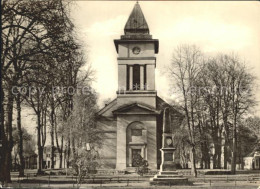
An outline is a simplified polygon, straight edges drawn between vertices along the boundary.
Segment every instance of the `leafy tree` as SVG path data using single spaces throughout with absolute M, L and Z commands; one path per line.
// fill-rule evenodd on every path
M 136 156 L 135 159 L 136 163 L 135 163 L 137 166 L 136 170 L 137 174 L 141 175 L 142 176 L 144 175 L 142 174 L 148 173 L 148 167 L 149 165 L 147 160 L 143 159 L 143 158 L 140 154 L 136 154 L 137 158 Z
M 253 116 L 246 118 L 244 122 L 244 125 L 251 130 L 254 134 L 255 135 L 259 138 L 258 139 L 260 138 L 260 117 L 256 116 L 251 117 Z
M 63 130 L 63 134 L 66 138 L 70 138 L 72 149 L 72 156 L 65 158 L 69 158 L 70 163 L 74 169 L 78 177 L 78 182 L 80 182 L 82 177 L 90 172 L 90 170 L 95 170 L 99 163 L 99 157 L 98 150 L 102 144 L 102 135 L 100 131 L 96 127 L 95 113 L 97 112 L 97 106 L 96 102 L 97 98 L 96 94 L 93 89 L 89 87 L 87 90 L 81 90 L 73 96 L 73 109 L 70 116 L 66 120 Z M 84 86 L 88 85 L 86 82 Z M 79 85 L 83 87 L 83 84 Z
M 83 147 L 79 149 L 77 149 L 77 155 L 71 160 L 72 162 L 72 166 L 77 176 L 77 185 L 79 186 L 82 182 L 85 176 L 89 174 L 89 173 L 93 173 L 100 164 L 100 160 L 98 152 L 92 145 L 89 149 L 87 147 Z
M 259 140 L 257 136 L 255 135 L 254 131 L 250 128 L 244 125 L 245 120 L 244 122 L 239 122 L 238 126 L 237 144 L 238 144 L 237 153 L 238 158 L 237 162 L 241 165 L 243 166 L 244 162 L 243 163 L 243 158 L 247 156 L 250 153 L 257 147 Z

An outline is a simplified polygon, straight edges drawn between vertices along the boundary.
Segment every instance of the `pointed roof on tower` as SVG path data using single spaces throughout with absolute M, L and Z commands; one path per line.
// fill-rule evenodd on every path
M 144 15 L 138 2 L 137 2 L 134 7 L 131 13 L 125 26 L 124 31 L 126 35 L 131 34 L 149 34 L 149 28 L 144 16 Z
M 128 43 L 144 43 L 142 42 L 149 43 L 154 43 L 155 53 L 158 53 L 159 47 L 159 43 L 158 39 L 154 39 L 153 40 L 152 35 L 149 34 L 149 28 L 144 16 L 144 15 L 138 2 L 137 2 L 134 7 L 128 19 L 124 29 L 124 35 L 121 35 L 120 39 L 115 39 L 114 41 L 117 53 L 119 49 L 118 48 L 119 44 Z

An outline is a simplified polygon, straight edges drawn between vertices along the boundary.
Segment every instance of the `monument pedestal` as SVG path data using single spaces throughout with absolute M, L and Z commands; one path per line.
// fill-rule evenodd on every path
M 176 149 L 173 145 L 173 141 L 171 123 L 170 113 L 168 108 L 165 108 L 163 118 L 163 125 L 162 144 L 161 155 L 162 161 L 160 167 L 160 172 L 152 178 L 150 180 L 150 184 L 153 185 L 190 185 L 193 184 L 187 180 L 189 179 L 182 176 L 184 175 L 179 175 L 177 171 L 176 170 L 176 164 L 174 161 L 174 152 Z
M 171 146 L 168 146 L 168 147 L 160 149 L 161 153 L 162 161 L 160 167 L 160 172 L 165 171 L 176 171 L 176 165 L 174 161 L 174 152 L 176 149 Z M 171 138 L 165 134 L 163 135 L 168 137 L 167 138 L 167 139 Z
M 176 170 L 176 165 L 173 159 L 175 148 L 163 148 L 161 149 L 162 157 L 162 162 L 160 168 L 160 172 L 152 178 L 150 180 L 150 184 L 153 185 L 191 185 L 192 183 L 187 180 L 189 179 L 182 176 L 184 175 L 179 175 L 177 171 Z

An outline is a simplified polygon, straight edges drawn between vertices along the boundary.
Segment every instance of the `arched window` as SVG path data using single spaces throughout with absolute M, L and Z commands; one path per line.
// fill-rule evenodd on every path
M 146 142 L 147 138 L 147 129 L 145 125 L 142 123 L 137 121 L 132 123 L 127 127 L 126 133 L 127 131 L 127 142 Z

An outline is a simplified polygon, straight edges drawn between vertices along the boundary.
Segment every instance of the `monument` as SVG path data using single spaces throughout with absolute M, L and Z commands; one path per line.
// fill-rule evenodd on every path
M 187 178 L 183 177 L 183 175 L 179 175 L 177 171 L 176 170 L 176 164 L 174 161 L 174 152 L 176 149 L 173 144 L 173 137 L 171 123 L 171 117 L 169 108 L 168 107 L 164 109 L 163 116 L 163 123 L 162 144 L 162 148 L 160 149 L 161 153 L 161 157 L 162 159 L 159 173 L 152 178 L 151 179 L 151 184 L 162 185 L 187 185 L 191 184 L 188 180 Z

